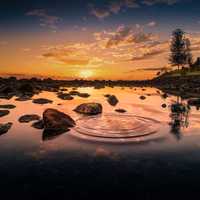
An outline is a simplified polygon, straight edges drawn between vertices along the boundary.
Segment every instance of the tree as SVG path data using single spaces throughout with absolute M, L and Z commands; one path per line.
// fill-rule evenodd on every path
M 186 44 L 185 35 L 184 31 L 180 29 L 176 29 L 172 34 L 172 39 L 170 47 L 171 52 L 169 60 L 172 65 L 174 66 L 178 66 L 178 71 L 180 68 L 180 66 L 184 66 L 185 63 L 186 65 Z
M 191 51 L 191 44 L 189 39 L 185 39 L 185 49 L 186 63 L 191 67 L 193 64 L 193 57 Z

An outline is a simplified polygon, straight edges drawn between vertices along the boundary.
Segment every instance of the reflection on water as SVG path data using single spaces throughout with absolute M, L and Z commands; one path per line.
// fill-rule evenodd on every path
M 84 98 L 75 95 L 73 100 L 62 100 L 57 97 L 56 93 L 46 92 L 34 96 L 34 98 L 46 98 L 52 100 L 53 104 L 47 104 L 43 105 L 33 104 L 31 100 L 23 102 L 15 101 L 15 97 L 10 100 L 0 100 L 0 104 L 13 104 L 17 107 L 11 110 L 9 115 L 0 118 L 0 123 L 12 122 L 14 126 L 5 134 L 0 136 L 0 176 L 2 181 L 0 184 L 2 191 L 12 188 L 17 189 L 14 191 L 22 191 L 26 194 L 32 194 L 45 193 L 47 196 L 55 192 L 68 195 L 71 192 L 77 195 L 77 187 L 81 195 L 87 194 L 92 191 L 116 191 L 119 187 L 123 191 L 133 191 L 133 187 L 136 191 L 145 191 L 150 188 L 158 190 L 164 188 L 169 189 L 173 185 L 177 186 L 182 185 L 181 191 L 187 187 L 189 183 L 193 189 L 198 185 L 192 182 L 200 178 L 198 174 L 200 163 L 200 159 L 199 155 L 200 149 L 200 112 L 194 107 L 189 108 L 187 104 L 187 100 L 182 100 L 176 96 L 166 95 L 154 88 L 122 88 L 115 87 L 111 88 L 96 89 L 92 88 L 76 88 L 80 93 L 89 93 L 90 97 Z M 19 117 L 26 114 L 38 114 L 40 117 L 46 108 L 54 108 L 68 114 L 77 122 L 77 126 L 64 134 L 57 133 L 53 134 L 31 127 L 32 123 L 22 124 L 18 122 Z M 101 116 L 87 117 L 76 113 L 72 110 L 80 103 L 94 102 L 102 104 L 103 108 L 103 112 Z M 107 101 L 106 94 L 114 95 L 118 98 L 119 102 L 115 107 L 111 106 Z M 115 109 L 126 109 L 126 113 L 117 113 Z M 135 139 L 129 140 L 127 143 L 126 137 L 130 137 Z M 145 99 L 141 100 L 140 96 L 145 96 Z M 120 140 L 120 142 L 111 142 L 114 140 Z M 164 186 L 162 180 L 166 180 Z M 69 92 L 73 88 L 68 88 Z

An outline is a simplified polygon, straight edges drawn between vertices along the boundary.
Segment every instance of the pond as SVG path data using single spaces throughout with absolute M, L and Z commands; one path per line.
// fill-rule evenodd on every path
M 28 195 L 29 199 L 43 197 L 49 198 L 53 195 L 65 197 L 87 197 L 94 193 L 102 195 L 107 194 L 117 195 L 133 194 L 137 197 L 152 198 L 160 193 L 189 193 L 193 191 L 198 191 L 198 185 L 200 177 L 200 111 L 195 107 L 187 105 L 187 101 L 171 95 L 166 95 L 156 88 L 120 87 L 96 89 L 92 87 L 76 88 L 77 91 L 90 94 L 90 97 L 86 98 L 75 96 L 73 100 L 60 100 L 54 92 L 42 92 L 32 98 L 49 98 L 53 103 L 44 105 L 34 104 L 31 100 L 22 102 L 15 101 L 16 96 L 9 100 L 1 99 L 0 104 L 13 104 L 17 107 L 10 110 L 10 114 L 0 118 L 0 123 L 12 122 L 13 126 L 7 133 L 0 136 L 0 161 L 1 193 L 11 197 L 19 194 Z M 77 125 L 65 133 L 52 135 L 44 134 L 42 130 L 34 129 L 30 123 L 21 123 L 17 120 L 24 114 L 37 114 L 41 116 L 46 108 L 54 108 L 69 115 L 76 121 Z M 104 113 L 94 116 L 83 116 L 73 111 L 80 103 L 96 102 L 102 104 Z M 119 101 L 114 107 L 107 102 L 106 94 L 115 95 Z M 172 109 L 178 104 L 183 105 L 186 109 L 180 112 Z M 115 111 L 117 109 L 125 109 L 123 113 Z M 69 92 L 75 88 L 66 88 Z

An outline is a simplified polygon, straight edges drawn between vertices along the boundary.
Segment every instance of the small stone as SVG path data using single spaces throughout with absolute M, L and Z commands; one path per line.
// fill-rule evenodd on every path
M 145 100 L 147 98 L 144 96 L 140 96 L 140 97 L 141 100 Z
M 0 124 L 0 135 L 2 135 L 8 132 L 8 130 L 12 127 L 13 123 L 9 122 L 10 123 Z
M 37 129 L 44 129 L 44 121 L 42 120 L 40 120 L 35 122 L 32 124 L 32 128 L 33 127 Z
M 84 103 L 80 105 L 75 108 L 74 111 L 81 114 L 92 115 L 94 115 L 102 113 L 102 111 L 103 109 L 101 104 L 97 103 Z
M 66 93 L 59 93 L 57 97 L 63 100 L 73 100 L 74 99 L 70 94 Z
M 11 112 L 8 110 L 0 110 L 0 117 L 3 117 L 9 114 Z
M 78 96 L 83 98 L 87 98 L 91 96 L 87 93 L 79 93 Z
M 16 108 L 16 106 L 11 104 L 7 104 L 3 105 L 0 105 L 0 108 L 7 109 L 12 109 Z
M 39 99 L 34 99 L 32 102 L 36 104 L 49 104 L 53 103 L 53 101 L 48 99 L 42 98 L 37 98 Z
M 115 111 L 121 113 L 123 113 L 128 112 L 124 109 L 116 109 Z
M 110 95 L 112 96 L 109 96 L 107 100 L 109 104 L 113 106 L 117 105 L 118 101 L 119 102 L 116 96 L 114 95 Z
M 19 118 L 19 122 L 22 123 L 28 123 L 32 121 L 40 120 L 40 116 L 39 116 L 35 114 L 30 114 L 32 115 L 24 115 Z
M 168 106 L 165 104 L 166 103 L 162 104 L 162 108 L 166 108 Z
M 16 97 L 15 101 L 27 101 L 31 100 L 31 97 L 29 96 L 22 96 L 17 98 Z

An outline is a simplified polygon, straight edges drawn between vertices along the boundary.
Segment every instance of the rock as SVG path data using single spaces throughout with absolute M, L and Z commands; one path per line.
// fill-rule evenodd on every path
M 34 91 L 34 87 L 29 83 L 24 83 L 20 85 L 18 89 L 18 91 L 22 93 L 23 94 L 28 94 L 33 95 Z
M 75 90 L 69 92 L 69 94 L 73 96 L 79 95 L 79 92 L 77 91 L 73 91 Z
M 163 107 L 161 108 L 166 108 L 167 106 L 165 103 L 161 105 Z
M 59 93 L 57 97 L 63 100 L 73 100 L 74 99 L 70 94 L 66 93 Z
M 39 99 L 34 99 L 32 102 L 36 104 L 46 104 L 53 103 L 53 101 L 48 99 L 42 98 L 37 98 Z
M 105 94 L 104 97 L 108 98 L 112 95 L 109 94 Z
M 64 130 L 60 129 L 60 130 L 55 129 L 57 130 L 52 129 L 54 130 L 50 129 L 44 129 L 42 136 L 42 140 L 45 141 L 52 140 L 65 133 L 69 131 L 71 130 L 69 129 Z
M 42 120 L 40 120 L 35 122 L 32 124 L 32 128 L 33 127 L 37 129 L 44 129 L 44 121 Z
M 87 98 L 91 96 L 87 93 L 79 93 L 78 96 L 83 98 Z
M 58 133 L 63 133 L 68 131 L 70 127 L 74 127 L 76 124 L 74 120 L 68 115 L 55 109 L 46 109 L 43 114 L 43 118 L 44 124 L 45 132 L 49 134 Z
M 92 115 L 94 115 L 102 113 L 102 111 L 103 109 L 101 104 L 97 103 L 84 103 L 80 105 L 75 108 L 74 111 L 81 114 Z
M 39 116 L 35 114 L 30 114 L 32 115 L 24 115 L 20 117 L 18 121 L 21 123 L 28 123 L 32 121 L 40 120 L 40 116 Z
M 140 96 L 140 97 L 141 100 L 145 100 L 147 98 L 144 96 Z
M 7 109 L 12 109 L 16 108 L 16 106 L 11 104 L 7 104 L 3 105 L 0 105 L 0 108 Z
M 1 124 L 0 125 L 0 135 L 2 135 L 8 132 L 8 131 L 12 126 L 13 125 L 10 121 L 9 123 Z
M 123 113 L 128 112 L 124 109 L 116 109 L 115 111 L 121 113 Z
M 3 117 L 9 114 L 11 112 L 8 110 L 0 110 L 0 117 Z
M 119 100 L 115 97 L 117 96 L 112 95 L 110 96 L 109 96 L 107 100 L 109 104 L 113 106 L 117 105 L 118 101 Z
M 3 99 L 7 99 L 7 100 L 11 99 L 14 95 L 14 89 L 12 87 L 8 86 L 5 86 L 1 88 L 0 91 L 0 98 Z
M 27 101 L 31 100 L 31 97 L 29 96 L 21 96 L 17 98 L 16 97 L 15 101 Z
M 200 106 L 200 98 L 196 98 L 188 100 L 188 104 L 192 106 Z
M 162 96 L 165 100 L 168 96 L 165 92 Z

